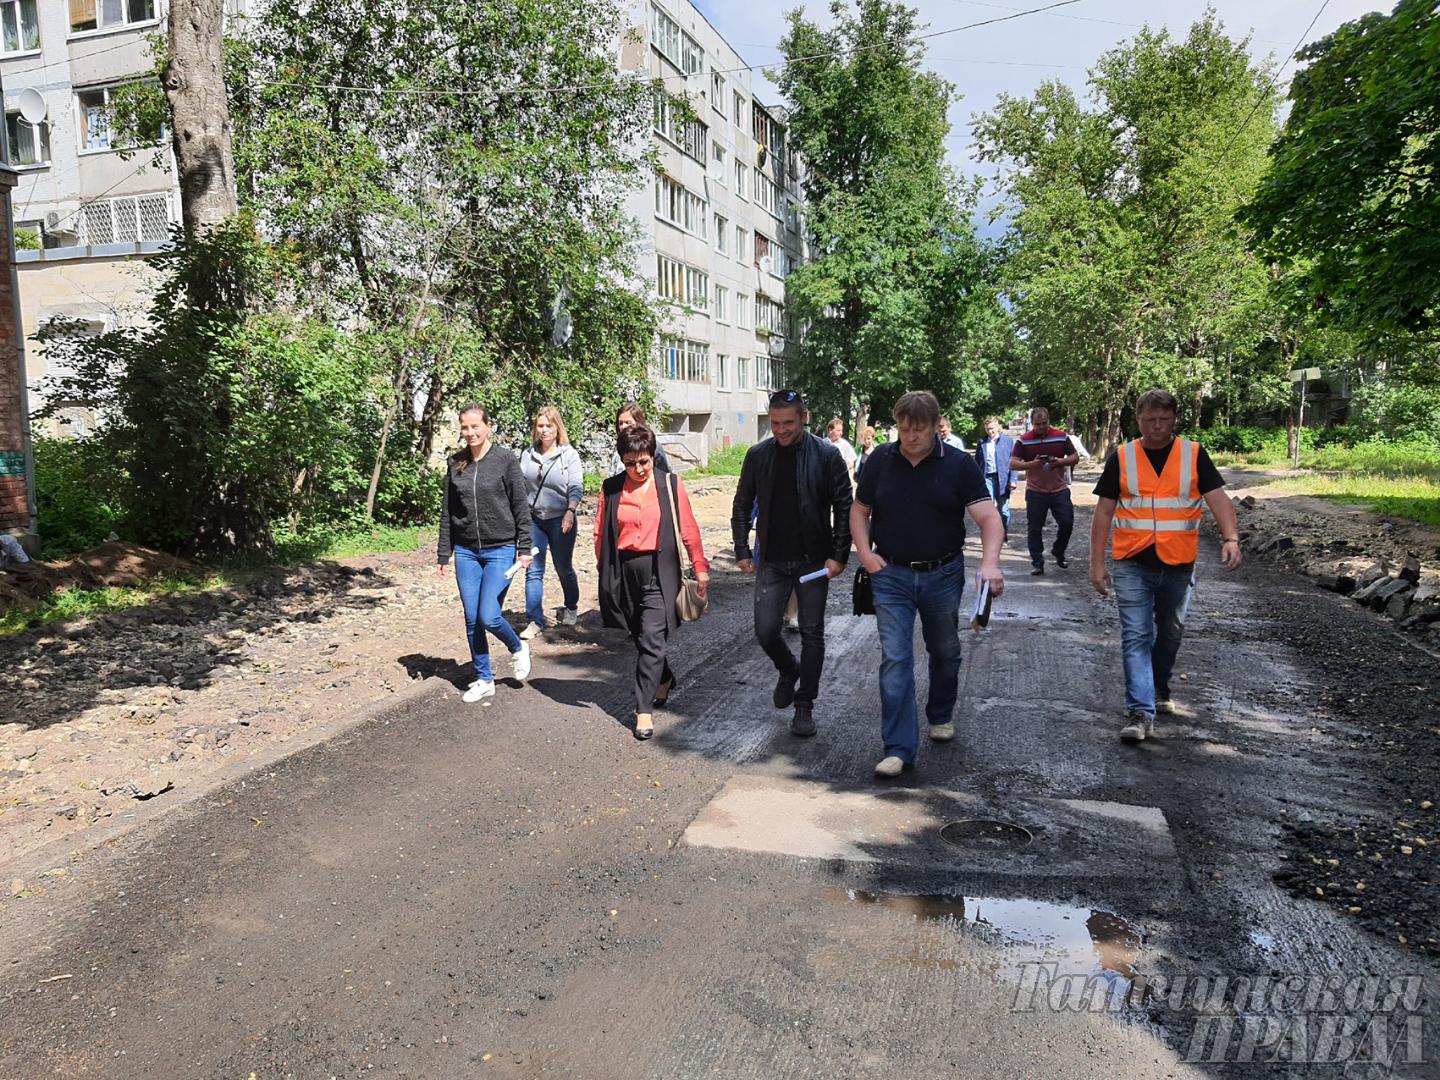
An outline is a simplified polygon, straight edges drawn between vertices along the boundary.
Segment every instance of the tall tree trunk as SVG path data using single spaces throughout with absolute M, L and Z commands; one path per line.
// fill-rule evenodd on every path
M 170 110 L 173 148 L 178 170 L 183 224 L 187 235 L 201 235 L 228 220 L 237 211 L 232 144 L 232 130 L 224 79 L 223 32 L 224 0 L 171 0 L 169 11 L 169 57 L 162 79 Z

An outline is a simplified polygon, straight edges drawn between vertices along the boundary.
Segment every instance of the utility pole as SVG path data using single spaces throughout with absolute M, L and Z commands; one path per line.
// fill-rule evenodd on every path
M 1322 372 L 1318 367 L 1291 370 L 1290 375 L 1291 384 L 1299 384 L 1299 400 L 1296 431 L 1292 462 L 1292 468 L 1299 468 L 1303 434 L 1305 407 L 1309 381 L 1319 379 Z

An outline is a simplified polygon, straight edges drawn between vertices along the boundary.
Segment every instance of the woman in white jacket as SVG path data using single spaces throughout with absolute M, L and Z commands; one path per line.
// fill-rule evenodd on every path
M 538 551 L 526 572 L 526 608 L 528 623 L 520 636 L 528 641 L 546 629 L 543 601 L 546 558 L 549 551 L 562 589 L 564 605 L 559 614 L 562 625 L 575 625 L 580 591 L 573 563 L 578 508 L 583 496 L 583 469 L 578 453 L 571 447 L 558 409 L 549 404 L 538 409 L 532 430 L 532 444 L 520 456 L 521 470 L 526 482 L 532 518 L 531 533 L 533 546 Z

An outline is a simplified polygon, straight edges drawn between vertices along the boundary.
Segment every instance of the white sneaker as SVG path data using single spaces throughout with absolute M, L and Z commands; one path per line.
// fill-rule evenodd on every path
M 475 703 L 495 695 L 495 686 L 493 680 L 485 680 L 477 679 L 467 688 L 462 697 L 463 701 L 467 703 Z
M 560 612 L 560 621 L 562 625 L 569 626 L 573 626 L 577 625 L 578 619 L 578 611 L 574 608 L 562 608 Z
M 955 731 L 953 722 L 944 724 L 932 725 L 929 728 L 929 736 L 932 741 L 939 742 L 947 742 L 953 740 Z
M 511 654 L 513 665 L 512 674 L 515 679 L 522 682 L 527 679 L 531 668 L 531 654 L 528 646 L 523 644 L 521 649 Z
M 544 629 L 534 621 L 530 621 L 518 636 L 523 640 L 530 640 L 542 634 Z
M 897 756 L 892 755 L 884 758 L 875 766 L 875 776 L 890 778 L 900 776 L 905 766 L 905 762 Z
M 800 626 L 798 620 L 798 616 L 786 616 L 784 619 L 784 625 L 785 629 L 790 631 L 799 632 Z

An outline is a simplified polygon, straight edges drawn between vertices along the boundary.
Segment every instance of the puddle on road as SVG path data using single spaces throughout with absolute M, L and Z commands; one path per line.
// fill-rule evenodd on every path
M 1134 926 L 1111 912 L 1044 901 L 946 895 L 901 895 L 835 887 L 825 890 L 825 901 L 837 904 L 877 905 L 927 920 L 947 922 L 999 949 L 998 962 L 991 971 L 1012 980 L 1034 984 L 1034 976 L 1025 976 L 1024 968 L 1034 964 L 1054 965 L 1042 985 L 1076 975 L 1089 984 L 1087 992 L 1123 1006 L 1136 977 L 1142 935 Z M 917 953 L 903 960 L 945 968 L 960 967 L 957 962 L 939 957 L 926 957 Z

